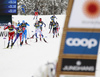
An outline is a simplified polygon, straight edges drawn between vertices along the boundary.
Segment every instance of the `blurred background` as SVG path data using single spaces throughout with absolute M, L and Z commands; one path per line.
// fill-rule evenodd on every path
M 25 9 L 26 15 L 33 15 L 34 13 L 34 9 L 38 8 L 39 10 L 40 15 L 49 15 L 56 14 L 57 15 L 62 14 L 66 14 L 66 11 L 67 7 L 65 6 L 68 6 L 68 1 L 70 0 L 17 0 L 18 2 L 18 15 L 23 15 L 23 11 L 21 9 L 22 4 L 24 9 Z

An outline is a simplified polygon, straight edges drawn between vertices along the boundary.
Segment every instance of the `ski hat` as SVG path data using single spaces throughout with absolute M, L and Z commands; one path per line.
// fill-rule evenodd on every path
M 11 25 L 11 22 L 8 22 L 8 26 Z
M 25 20 L 23 20 L 22 23 L 25 23 Z
M 42 18 L 40 18 L 39 21 L 42 21 Z

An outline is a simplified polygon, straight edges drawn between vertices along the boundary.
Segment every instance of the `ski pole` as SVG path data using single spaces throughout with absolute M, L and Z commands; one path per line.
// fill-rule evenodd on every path
M 3 36 L 4 42 L 4 49 L 5 47 L 5 40 L 6 38 L 5 33 L 5 29 L 4 31 L 4 38 Z M 4 24 L 4 30 L 6 26 Z

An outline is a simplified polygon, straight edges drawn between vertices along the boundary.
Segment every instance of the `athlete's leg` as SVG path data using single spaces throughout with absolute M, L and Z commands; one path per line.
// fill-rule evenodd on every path
M 24 41 L 25 30 L 22 34 L 22 41 Z
M 41 30 L 39 30 L 39 33 L 42 37 L 43 39 L 44 37 Z
M 15 32 L 12 32 L 11 35 L 11 43 L 13 43 L 13 40 Z
M 23 31 L 25 32 L 25 40 L 27 40 L 27 30 Z
M 19 34 L 18 32 L 14 41 L 14 43 L 15 43 L 19 36 Z
M 22 41 L 22 33 L 19 34 L 20 38 L 20 44 Z
M 10 31 L 8 34 L 8 43 L 7 48 L 9 48 L 9 47 L 11 36 Z
M 11 49 L 12 48 L 19 36 L 19 34 L 18 32 L 14 41 L 11 45 Z

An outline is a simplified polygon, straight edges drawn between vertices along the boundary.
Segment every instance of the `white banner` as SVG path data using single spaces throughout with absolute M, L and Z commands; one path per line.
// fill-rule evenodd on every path
M 73 6 L 70 19 L 69 21 L 68 28 L 92 28 L 95 29 L 93 28 L 97 29 L 100 28 L 100 0 L 74 0 Z

